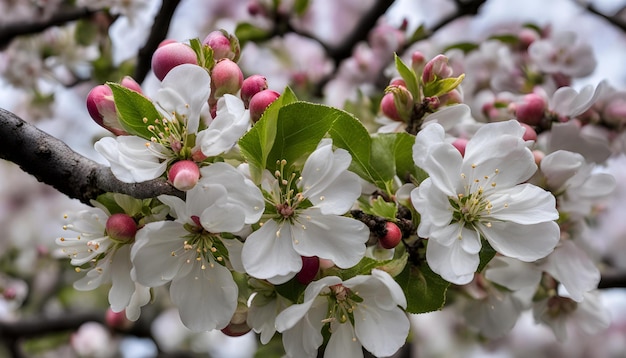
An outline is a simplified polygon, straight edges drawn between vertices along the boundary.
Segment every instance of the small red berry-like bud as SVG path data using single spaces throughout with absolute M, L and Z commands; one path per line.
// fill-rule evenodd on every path
M 268 89 L 267 81 L 265 77 L 257 74 L 250 76 L 243 80 L 240 95 L 243 101 L 245 106 L 248 107 L 251 98 L 257 93 L 263 90 Z
M 515 109 L 515 113 L 516 117 L 520 122 L 525 123 L 529 125 L 539 125 L 544 116 L 546 108 L 546 102 L 541 96 L 531 93 L 524 96 L 522 103 L 516 103 Z
M 380 106 L 382 113 L 387 117 L 393 120 L 397 121 L 402 122 L 403 120 L 399 114 L 396 106 L 394 102 L 394 93 L 388 93 L 383 96 Z
M 458 138 L 451 144 L 462 154 L 460 155 L 464 156 L 465 151 L 468 141 L 467 139 L 463 138 Z
M 106 223 L 106 232 L 109 238 L 115 241 L 125 243 L 129 242 L 133 240 L 137 231 L 137 225 L 133 218 L 127 214 L 123 213 L 116 213 L 109 217 Z
M 172 165 L 168 172 L 168 179 L 171 184 L 176 188 L 180 190 L 185 191 L 192 189 L 197 183 L 200 177 L 200 172 L 197 164 L 190 160 L 182 160 L 177 162 Z
M 391 222 L 386 222 L 386 227 L 385 225 L 386 233 L 384 236 L 379 239 L 379 243 L 383 248 L 387 249 L 391 249 L 396 247 L 400 242 L 402 238 L 402 233 L 399 227 L 395 223 Z
M 187 45 L 178 42 L 174 42 L 163 45 L 154 52 L 152 59 L 152 69 L 158 79 L 163 80 L 169 71 L 175 67 L 186 63 L 193 64 L 197 64 L 197 58 L 195 52 Z
M 314 280 L 319 270 L 320 266 L 320 262 L 319 258 L 315 256 L 309 257 L 302 256 L 302 269 L 297 273 L 296 278 L 302 285 L 307 285 Z
M 413 98 L 410 92 L 404 86 L 388 86 L 386 90 L 387 94 L 384 95 L 381 101 L 381 112 L 392 120 L 401 121 L 408 121 L 412 111 L 414 103 L 413 102 Z
M 125 330 L 129 328 L 133 325 L 132 321 L 128 320 L 124 311 L 115 312 L 110 308 L 105 312 L 105 322 L 108 327 L 113 329 L 120 330 Z
M 238 39 L 236 37 L 229 35 L 225 31 L 221 31 L 217 30 L 219 31 L 214 31 L 208 34 L 203 41 L 203 44 L 210 46 L 213 50 L 213 57 L 215 61 L 225 58 L 235 61 L 237 61 L 239 57 L 240 53 L 240 47 Z
M 211 73 L 211 85 L 214 90 L 214 96 L 219 97 L 225 94 L 236 94 L 241 89 L 243 81 L 243 73 L 237 64 L 231 60 L 227 59 L 222 59 L 216 63 Z
M 243 304 L 239 302 L 235 311 L 231 319 L 229 324 L 220 331 L 225 334 L 229 336 L 234 337 L 241 336 L 249 332 L 251 329 L 247 324 L 247 319 L 248 309 L 247 305 Z
M 389 86 L 400 86 L 406 88 L 406 83 L 404 79 L 400 78 L 395 78 L 390 81 Z
M 259 92 L 254 95 L 250 100 L 249 107 L 251 120 L 254 122 L 258 121 L 267 107 L 279 97 L 280 97 L 280 93 L 272 90 L 267 89 Z
M 93 120 L 99 125 L 117 135 L 123 135 L 127 134 L 122 127 L 118 119 L 112 91 L 107 85 L 98 85 L 89 92 L 86 99 L 86 106 L 89 113 Z

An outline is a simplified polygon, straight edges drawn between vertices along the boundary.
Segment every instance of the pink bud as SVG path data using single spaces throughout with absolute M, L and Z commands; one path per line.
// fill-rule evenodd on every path
M 412 95 L 404 86 L 388 86 L 386 90 L 387 94 L 384 95 L 381 101 L 381 111 L 388 117 L 393 120 L 400 121 L 408 121 L 413 109 L 414 104 Z
M 422 79 L 423 83 L 429 83 L 434 81 L 437 79 L 446 78 L 450 77 L 453 73 L 453 69 L 448 65 L 448 58 L 444 55 L 440 54 L 435 57 L 426 63 L 422 75 Z
M 309 257 L 302 256 L 302 269 L 297 273 L 296 278 L 302 285 L 307 285 L 314 280 L 319 270 L 320 266 L 320 262 L 319 258 L 315 256 Z
M 542 160 L 545 156 L 545 153 L 539 150 L 533 150 L 532 152 L 534 159 L 536 165 L 539 166 Z
M 171 184 L 176 188 L 180 190 L 185 191 L 192 189 L 197 183 L 199 179 L 200 175 L 199 169 L 197 164 L 190 160 L 182 160 L 173 164 L 169 170 L 168 175 L 168 179 Z
M 395 223 L 387 221 L 385 227 L 385 235 L 379 239 L 379 245 L 386 249 L 391 249 L 396 247 L 400 242 L 402 238 L 402 233 L 399 227 Z
M 87 110 L 94 121 L 99 125 L 117 135 L 123 135 L 127 134 L 122 127 L 118 119 L 112 91 L 107 85 L 98 85 L 89 92 L 86 99 Z
M 133 325 L 132 321 L 128 320 L 124 311 L 118 312 L 114 312 L 110 307 L 105 314 L 105 322 L 108 327 L 117 330 L 125 330 L 129 328 Z
M 395 78 L 390 81 L 389 86 L 400 86 L 405 88 L 407 87 L 406 84 L 405 80 L 401 78 Z
M 12 300 L 16 299 L 17 295 L 17 290 L 16 288 L 12 286 L 8 286 L 7 288 L 6 286 L 2 292 L 2 295 L 4 299 L 9 301 Z
M 163 47 L 164 46 L 168 44 L 175 43 L 179 42 L 173 39 L 166 39 L 162 41 L 161 41 L 158 46 L 157 48 Z
M 537 138 L 537 134 L 535 130 L 532 127 L 525 123 L 520 123 L 525 130 L 524 135 L 523 133 L 522 139 L 526 141 L 535 141 Z
M 229 36 L 224 32 L 220 31 L 213 31 L 207 35 L 203 41 L 203 45 L 207 45 L 213 49 L 213 57 L 215 61 L 225 58 L 235 61 L 238 59 L 240 51 L 239 42 L 235 37 Z
M 419 51 L 414 51 L 411 56 L 411 66 L 415 73 L 421 73 L 426 63 L 426 59 L 423 53 Z
M 530 125 L 539 125 L 544 117 L 546 106 L 545 100 L 541 96 L 531 93 L 524 96 L 522 102 L 516 104 L 515 108 L 515 112 L 517 120 L 523 123 Z
M 112 240 L 123 243 L 127 243 L 133 240 L 137 231 L 137 225 L 133 218 L 127 214 L 123 213 L 117 213 L 110 216 L 107 221 L 105 226 L 107 235 Z
M 461 154 L 463 157 L 464 155 L 468 140 L 464 138 L 457 138 L 452 144 Z
M 249 107 L 251 120 L 256 123 L 261 117 L 266 108 L 279 97 L 280 97 L 280 93 L 272 90 L 267 89 L 259 92 L 254 95 L 250 100 Z
M 159 80 L 163 80 L 163 79 L 171 69 L 179 65 L 187 63 L 192 64 L 197 64 L 197 58 L 195 52 L 187 45 L 178 42 L 174 42 L 163 45 L 154 52 L 152 59 L 152 68 L 156 76 Z
M 241 89 L 243 82 L 243 73 L 237 64 L 231 60 L 227 59 L 222 59 L 216 63 L 211 72 L 211 85 L 214 90 L 214 97 L 219 97 L 225 94 L 236 94 Z
M 142 93 L 142 89 L 140 85 L 131 77 L 129 76 L 125 76 L 122 80 L 120 84 L 125 87 L 139 93 Z
M 387 117 L 391 119 L 396 121 L 403 122 L 402 118 L 399 114 L 396 106 L 394 102 L 394 93 L 386 93 L 383 97 L 380 105 L 382 113 Z
M 243 80 L 240 95 L 243 101 L 245 106 L 248 107 L 251 98 L 257 93 L 263 90 L 268 89 L 267 81 L 265 77 L 257 74 L 250 76 Z

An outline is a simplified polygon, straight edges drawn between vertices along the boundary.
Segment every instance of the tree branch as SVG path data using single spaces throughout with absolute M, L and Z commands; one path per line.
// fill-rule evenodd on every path
M 619 16 L 625 9 L 618 11 L 616 15 L 610 16 L 605 14 L 601 12 L 590 3 L 585 6 L 578 1 L 574 1 L 577 3 L 589 12 L 593 14 L 602 18 L 614 26 L 618 28 L 624 32 L 626 32 L 626 22 Z
M 151 67 L 151 59 L 159 44 L 166 38 L 173 15 L 180 1 L 181 0 L 164 0 L 160 9 L 156 16 L 149 36 L 145 44 L 138 52 L 137 62 L 134 75 L 134 79 L 139 83 L 143 82 Z
M 56 26 L 91 16 L 95 11 L 85 8 L 65 8 L 58 11 L 48 19 L 39 20 L 35 20 L 31 22 L 24 22 L 24 21 L 6 25 L 0 25 L 0 49 L 2 49 L 8 45 L 15 37 L 22 35 L 36 34 L 53 26 Z
M 177 190 L 164 179 L 160 178 L 141 183 L 125 183 L 120 181 L 114 176 L 109 168 L 82 156 L 74 151 L 61 141 L 31 125 L 7 110 L 0 108 L 0 158 L 8 160 L 17 164 L 26 172 L 70 197 L 78 199 L 82 202 L 89 204 L 89 201 L 106 192 L 115 192 L 129 195 L 138 198 L 151 198 L 162 194 L 175 195 L 183 198 L 185 194 Z

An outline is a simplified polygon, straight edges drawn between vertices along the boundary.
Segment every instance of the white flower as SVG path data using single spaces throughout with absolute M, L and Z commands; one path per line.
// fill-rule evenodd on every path
M 125 311 L 127 318 L 134 321 L 138 319 L 140 314 L 140 307 L 148 303 L 150 299 L 149 288 L 135 283 L 130 276 L 132 267 L 130 257 L 131 243 L 122 243 L 112 240 L 106 233 L 107 213 L 98 208 L 91 208 L 77 213 L 76 218 L 68 217 L 72 222 L 63 228 L 78 233 L 78 237 L 62 237 L 56 239 L 56 243 L 63 247 L 61 251 L 71 259 L 71 265 L 80 266 L 89 263 L 93 263 L 93 267 L 88 271 L 84 277 L 73 284 L 75 289 L 85 291 L 92 290 L 104 284 L 111 283 L 108 297 L 111 308 L 114 312 Z M 78 273 L 82 270 L 77 268 Z
M 218 155 L 226 152 L 233 147 L 250 126 L 250 118 L 249 111 L 245 108 L 242 100 L 238 97 L 228 94 L 226 94 L 218 100 L 217 107 L 216 116 L 206 129 L 199 132 L 196 141 L 197 145 L 205 156 L 209 157 Z
M 592 73 L 596 65 L 596 61 L 591 46 L 585 43 L 578 42 L 577 35 L 573 32 L 561 32 L 556 34 L 551 38 L 535 40 L 528 48 L 528 53 L 532 61 L 536 63 L 540 70 L 549 73 L 562 73 L 569 76 L 578 77 L 583 77 Z
M 577 218 L 581 218 L 591 214 L 593 206 L 598 200 L 603 199 L 613 192 L 616 186 L 615 178 L 611 175 L 606 173 L 594 173 L 593 171 L 595 166 L 586 162 L 585 158 L 580 154 L 562 150 L 559 150 L 546 156 L 541 162 L 541 170 L 546 178 L 548 188 L 557 196 L 559 211 L 573 215 Z
M 301 256 L 315 256 L 332 260 L 339 268 L 348 268 L 358 263 L 365 253 L 365 244 L 369 236 L 369 230 L 362 222 L 343 216 L 352 206 L 361 193 L 358 175 L 347 170 L 351 160 L 349 153 L 342 149 L 332 150 L 332 143 L 324 140 L 305 162 L 304 168 L 296 181 L 296 173 L 283 173 L 285 164 L 277 172 L 277 177 L 270 178 L 265 187 L 269 203 L 276 208 L 276 215 L 263 223 L 260 229 L 254 232 L 246 239 L 242 253 L 243 264 L 247 273 L 256 278 L 269 279 L 276 284 L 285 282 L 294 276 L 302 267 Z
M 371 275 L 359 275 L 343 282 L 338 276 L 328 276 L 311 283 L 305 291 L 303 303 L 290 306 L 280 313 L 276 319 L 276 329 L 283 334 L 283 343 L 288 357 L 316 357 L 318 348 L 323 344 L 322 327 L 328 322 L 331 335 L 323 357 L 362 357 L 362 346 L 376 356 L 389 356 L 394 354 L 404 343 L 409 331 L 409 319 L 400 307 L 406 308 L 406 299 L 400 287 L 388 273 L 374 269 Z
M 585 112 L 602 96 L 604 92 L 608 90 L 609 86 L 606 81 L 601 81 L 595 89 L 593 85 L 588 85 L 582 88 L 579 92 L 573 88 L 567 86 L 558 88 L 550 99 L 549 104 L 550 110 L 555 112 L 560 115 L 568 117 L 575 117 Z
M 481 127 L 467 145 L 464 158 L 452 144 L 444 142 L 445 130 L 438 124 L 427 125 L 417 136 L 413 149 L 414 162 L 430 175 L 411 193 L 412 203 L 421 216 L 418 232 L 419 237 L 429 238 L 426 255 L 430 267 L 445 279 L 456 284 L 465 284 L 471 281 L 480 261 L 481 239 L 485 239 L 498 253 L 529 262 L 545 257 L 553 250 L 559 239 L 559 227 L 553 220 L 558 218 L 554 197 L 549 192 L 530 184 L 521 184 L 535 173 L 536 167 L 533 157 L 522 138 L 524 130 L 518 122 L 513 121 L 490 123 Z
M 199 183 L 187 193 L 186 203 L 178 197 L 162 195 L 158 199 L 172 208 L 170 214 L 177 220 L 148 223 L 137 232 L 135 244 L 131 252 L 131 256 L 137 281 L 149 287 L 155 287 L 171 282 L 170 295 L 172 302 L 178 307 L 182 322 L 192 331 L 205 331 L 225 327 L 230 321 L 237 305 L 238 289 L 228 266 L 235 267 L 241 244 L 237 239 L 224 239 L 220 233 L 238 233 L 246 225 L 258 221 L 264 208 L 262 195 L 259 189 L 235 168 L 225 163 L 215 163 L 202 169 L 203 176 Z
M 206 104 L 210 94 L 210 76 L 204 68 L 190 64 L 183 64 L 172 69 L 162 81 L 162 87 L 155 96 L 155 103 L 163 118 L 149 118 L 146 126 L 154 135 L 150 138 L 143 138 L 135 136 L 119 136 L 115 138 L 107 137 L 102 139 L 95 143 L 95 149 L 109 161 L 113 173 L 119 180 L 130 183 L 147 181 L 158 177 L 165 173 L 168 164 L 182 156 L 187 157 L 186 150 L 190 156 L 193 143 L 189 143 L 190 136 L 197 133 L 199 126 L 202 107 Z

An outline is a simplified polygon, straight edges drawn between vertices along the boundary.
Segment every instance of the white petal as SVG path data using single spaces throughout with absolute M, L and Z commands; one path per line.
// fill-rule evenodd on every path
M 305 290 L 303 303 L 291 305 L 276 316 L 276 327 L 278 332 L 284 332 L 295 326 L 299 321 L 303 319 L 313 306 L 322 305 L 328 306 L 326 298 L 318 297 L 322 290 L 326 289 L 330 286 L 341 283 L 341 279 L 335 276 L 327 276 L 319 280 L 310 283 Z
M 545 156 L 541 161 L 541 170 L 546 177 L 548 185 L 551 189 L 556 191 L 562 189 L 567 181 L 578 172 L 585 162 L 584 158 L 581 154 L 563 150 L 558 150 Z
M 172 282 L 170 289 L 170 294 L 172 301 L 178 308 L 182 322 L 190 329 L 197 332 L 224 328 L 230 321 L 237 305 L 238 288 L 229 270 L 220 264 L 213 262 L 208 263 L 203 260 L 192 263 L 193 268 L 186 276 L 177 276 Z
M 363 357 L 363 354 L 360 342 L 356 338 L 353 327 L 349 321 L 344 323 L 334 322 L 331 326 L 332 333 L 324 354 L 324 358 L 339 357 L 352 357 L 356 358 Z
M 420 223 L 418 229 L 418 234 L 423 237 L 430 237 L 431 233 L 442 228 L 447 226 L 451 223 L 453 216 L 448 196 L 433 185 L 431 179 L 429 177 L 420 183 L 419 187 L 415 188 L 411 193 L 411 202 L 415 208 L 421 215 Z
M 211 91 L 210 86 L 211 79 L 207 71 L 202 67 L 190 64 L 183 64 L 173 68 L 162 81 L 162 88 L 167 90 L 157 92 L 156 100 L 159 104 L 166 112 L 170 113 L 174 111 L 181 113 L 188 113 L 188 119 L 187 128 L 189 133 L 196 133 L 199 125 L 199 117 L 203 105 L 207 103 Z M 172 96 L 171 93 L 177 94 L 179 96 Z
M 300 321 L 294 326 L 283 333 L 283 345 L 288 356 L 291 357 L 313 358 L 318 356 L 318 348 L 323 344 L 323 338 L 321 331 L 323 324 L 322 320 L 326 317 L 328 307 L 326 299 L 320 298 L 316 303 Z
M 216 116 L 207 129 L 199 132 L 196 141 L 204 155 L 208 157 L 216 156 L 229 151 L 246 132 L 250 125 L 250 119 L 249 112 L 245 108 L 242 101 L 238 98 L 232 95 L 226 94 L 218 100 Z
M 431 147 L 427 158 L 425 159 L 421 168 L 428 173 L 433 185 L 448 196 L 456 196 L 458 192 L 462 189 L 461 174 L 461 167 L 463 162 L 463 158 L 460 153 L 455 147 L 448 143 L 442 143 Z
M 489 242 L 496 251 L 506 256 L 512 257 L 527 262 L 531 262 L 544 257 L 551 253 L 554 249 L 560 238 L 560 230 L 558 224 L 551 221 L 528 225 L 524 225 L 511 222 L 492 222 L 489 228 L 481 225 L 480 230 L 483 235 Z
M 150 150 L 145 145 L 149 142 L 142 138 L 134 136 L 120 136 L 114 139 L 110 137 L 101 138 L 93 147 L 110 163 L 112 172 L 119 180 L 129 183 L 141 182 L 157 178 L 165 172 L 168 163 L 166 155 L 161 152 L 162 147 L 154 142 L 149 144 L 157 150 Z
M 434 241 L 429 240 L 426 253 L 426 257 L 428 264 L 433 271 L 438 274 L 444 279 L 452 283 L 459 285 L 463 285 L 472 281 L 480 260 L 478 254 L 468 254 L 462 248 L 460 243 L 454 243 L 449 247 L 443 246 Z
M 490 262 L 484 276 L 489 280 L 507 288 L 515 291 L 530 287 L 537 287 L 541 279 L 542 273 L 535 265 L 520 261 L 513 258 L 501 256 L 497 256 Z
M 141 312 L 141 307 L 149 303 L 152 297 L 151 296 L 150 288 L 141 285 L 136 283 L 135 286 L 135 290 L 128 305 L 125 310 L 126 317 L 131 321 L 135 321 L 139 319 Z
M 317 191 L 315 196 L 306 196 L 312 194 L 312 191 L 305 195 L 315 206 L 319 208 L 323 214 L 343 215 L 352 207 L 357 199 L 361 194 L 361 187 L 359 177 L 354 173 L 348 171 L 344 171 L 330 184 L 326 186 L 323 190 Z
M 215 205 L 220 202 L 226 202 L 228 195 L 227 189 L 223 186 L 218 184 L 200 182 L 188 191 L 186 199 L 186 210 L 189 215 L 194 215 L 199 217 L 209 206 Z
M 558 219 L 559 215 L 556 206 L 556 200 L 551 193 L 531 184 L 521 184 L 514 187 L 498 191 L 488 197 L 488 199 L 492 205 L 491 213 L 485 216 L 484 220 L 491 219 L 514 222 L 520 224 L 534 224 Z
M 348 268 L 353 266 L 361 260 L 365 253 L 365 244 L 369 238 L 369 230 L 366 225 L 359 221 L 348 217 L 321 214 L 320 210 L 313 207 L 301 212 L 291 229 L 292 231 L 293 247 L 301 256 L 315 256 L 332 260 L 339 268 Z
M 155 222 L 147 224 L 136 233 L 136 242 L 132 245 L 131 254 L 131 259 L 133 263 L 136 280 L 144 286 L 153 287 L 159 286 L 168 282 L 177 274 L 183 264 L 184 258 L 172 255 L 172 253 L 182 248 L 184 240 L 184 236 L 188 234 L 181 224 L 176 222 Z
M 294 250 L 291 235 L 291 231 L 288 224 L 284 224 L 280 226 L 273 220 L 267 220 L 262 227 L 247 237 L 242 252 L 242 258 L 244 267 L 247 273 L 255 278 L 265 279 L 280 275 L 295 274 L 302 268 L 302 260 L 299 254 Z
M 549 257 L 543 268 L 562 284 L 568 292 L 570 297 L 575 301 L 582 302 L 585 293 L 597 288 L 600 280 L 600 273 L 597 267 L 584 250 L 580 249 L 572 240 L 566 240 L 561 243 Z
M 169 214 L 180 222 L 182 223 L 186 223 L 190 221 L 191 214 L 187 212 L 187 203 L 180 198 L 175 196 L 165 195 L 161 195 L 157 197 L 163 204 L 167 205 L 170 209 Z
M 307 158 L 301 175 L 302 179 L 299 185 L 303 190 L 302 193 L 305 197 L 315 199 L 324 194 L 322 193 L 329 185 L 333 184 L 339 175 L 346 171 L 350 164 L 352 159 L 349 153 L 342 149 L 338 149 L 333 152 L 332 147 L 332 142 L 324 142 Z
M 427 125 L 421 130 L 417 134 L 412 150 L 413 159 L 416 165 L 422 168 L 428 156 L 431 149 L 436 145 L 444 143 L 445 133 L 444 129 L 440 124 L 432 122 Z
M 229 257 L 228 258 L 233 270 L 241 273 L 245 273 L 245 269 L 243 265 L 242 258 L 243 243 L 237 239 L 221 239 L 223 245 L 227 248 Z
M 200 221 L 203 227 L 208 231 L 212 233 L 229 232 L 231 233 L 239 231 L 244 228 L 245 218 L 244 214 L 239 207 L 228 202 L 218 202 L 205 209 L 200 217 Z
M 371 305 L 364 301 L 363 304 L 359 304 L 354 312 L 355 328 L 356 335 L 363 346 L 374 355 L 380 357 L 384 357 L 391 356 L 403 346 L 408 335 L 410 326 L 408 317 L 404 311 L 397 307 L 390 310 L 381 310 L 375 305 Z
M 131 278 L 130 274 L 132 267 L 130 259 L 130 245 L 125 245 L 116 250 L 111 265 L 111 275 L 112 285 L 108 296 L 112 311 L 119 312 L 125 309 L 128 305 L 135 291 L 135 283 Z

